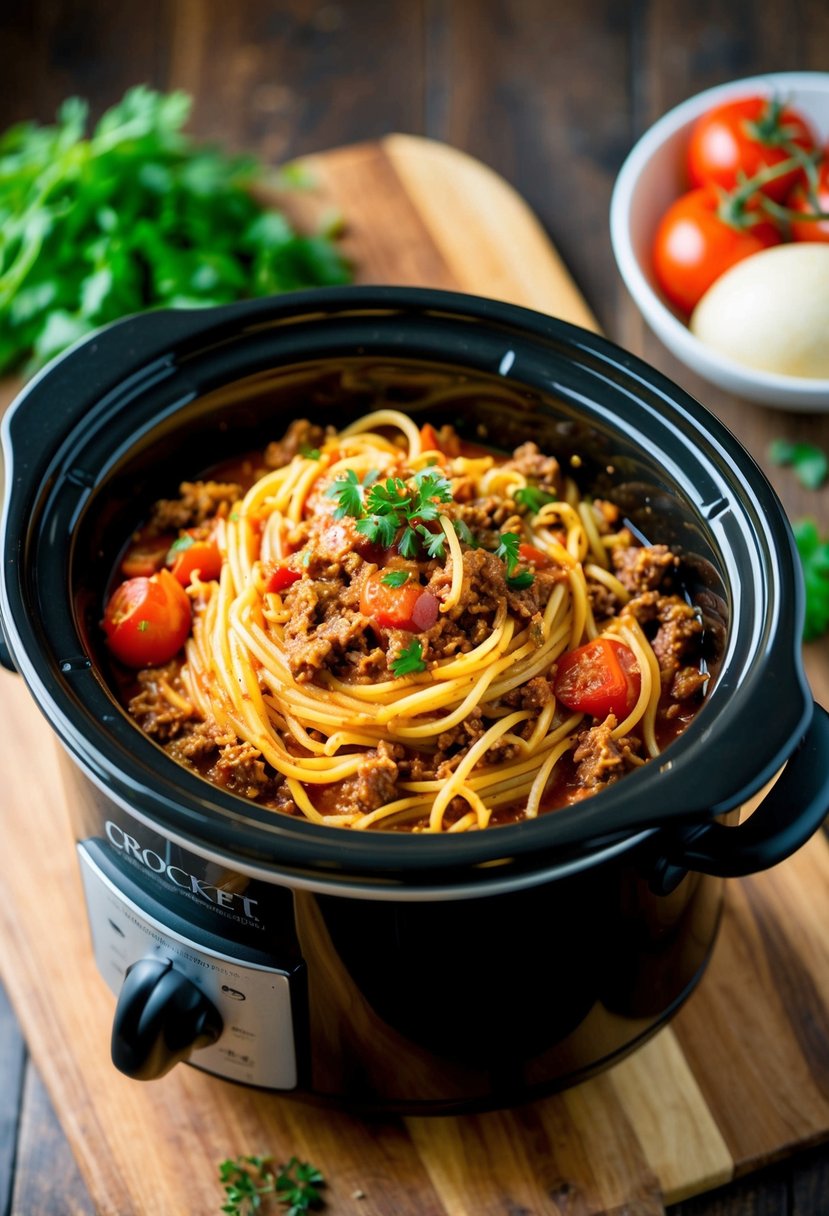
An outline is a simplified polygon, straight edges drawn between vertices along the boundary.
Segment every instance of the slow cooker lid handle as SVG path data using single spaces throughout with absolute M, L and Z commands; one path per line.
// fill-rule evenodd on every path
M 664 886 L 670 872 L 693 871 L 723 877 L 740 877 L 769 868 L 791 855 L 817 831 L 829 811 L 829 713 L 816 703 L 810 726 L 776 782 L 748 820 L 734 828 L 715 821 L 680 830 L 658 864 Z

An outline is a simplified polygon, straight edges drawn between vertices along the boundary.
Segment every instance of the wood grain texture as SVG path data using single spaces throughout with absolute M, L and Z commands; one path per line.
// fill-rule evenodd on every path
M 247 1152 L 308 1156 L 330 1177 L 329 1210 L 336 1214 L 474 1216 L 502 1213 L 657 1216 L 670 1203 L 829 1135 L 829 1066 L 824 1039 L 829 1020 L 829 846 L 823 836 L 771 873 L 730 885 L 723 930 L 708 977 L 669 1029 L 615 1069 L 559 1096 L 513 1110 L 472 1118 L 361 1120 L 272 1095 L 250 1092 L 184 1067 L 149 1085 L 132 1082 L 114 1072 L 107 1057 L 112 1001 L 92 962 L 56 759 L 45 724 L 20 682 L 4 674 L 0 680 L 0 746 L 7 776 L 5 813 L 0 819 L 0 852 L 17 860 L 6 876 L 6 898 L 0 902 L 0 965 L 37 1062 L 99 1211 L 121 1216 L 212 1211 L 221 1199 L 214 1172 L 221 1157 Z M 491 172 L 445 149 L 397 136 L 312 159 L 320 190 L 308 207 L 336 200 L 351 220 L 350 245 L 364 282 L 402 281 L 478 290 L 472 283 L 496 281 L 505 296 L 565 316 L 579 302 L 579 319 L 592 319 L 556 254 L 544 244 L 531 214 Z M 469 247 L 477 226 L 481 248 L 491 241 L 500 214 L 516 236 L 514 246 L 532 259 L 532 271 L 501 258 L 464 270 L 452 250 Z M 30 840 L 53 837 L 49 851 L 33 852 Z M 10 764 L 9 759 L 37 755 L 37 765 Z M 454 199 L 441 213 L 433 199 Z M 446 180 L 456 167 L 462 187 Z

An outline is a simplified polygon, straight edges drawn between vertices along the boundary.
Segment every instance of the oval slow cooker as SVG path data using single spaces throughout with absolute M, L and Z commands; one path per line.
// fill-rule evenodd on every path
M 37 376 L 19 397 L 2 426 L 7 475 L 0 612 L 9 654 L 64 746 L 66 779 L 97 964 L 117 999 L 112 1044 L 114 1063 L 130 1076 L 152 1079 L 183 1058 L 225 1078 L 368 1109 L 439 1110 L 504 1103 L 571 1083 L 628 1052 L 671 1016 L 699 980 L 716 936 L 723 878 L 762 869 L 784 859 L 815 831 L 829 806 L 829 717 L 812 703 L 800 664 L 802 593 L 796 551 L 779 501 L 746 452 L 712 415 L 661 375 L 603 339 L 553 319 L 500 303 L 421 289 L 349 288 L 284 296 L 207 311 L 148 314 L 120 322 L 84 341 Z M 124 544 L 153 502 L 225 458 L 265 446 L 299 416 L 340 426 L 383 400 L 423 421 L 451 422 L 466 436 L 506 450 L 530 438 L 564 460 L 577 459 L 583 486 L 615 499 L 639 536 L 671 545 L 681 558 L 685 591 L 703 619 L 712 687 L 694 721 L 662 756 L 586 802 L 522 823 L 454 836 L 345 831 L 274 814 L 217 788 L 176 764 L 128 718 L 115 694 L 99 624 L 109 578 Z M 786 767 L 749 819 L 736 827 L 736 809 Z

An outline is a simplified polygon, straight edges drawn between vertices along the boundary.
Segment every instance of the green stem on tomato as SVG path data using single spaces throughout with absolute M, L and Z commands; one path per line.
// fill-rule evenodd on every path
M 766 167 L 752 177 L 742 182 L 733 190 L 722 195 L 718 208 L 719 218 L 731 227 L 739 229 L 747 226 L 746 211 L 747 204 L 754 196 L 762 191 L 763 186 L 795 169 L 804 168 L 806 159 L 813 161 L 820 153 L 806 154 L 799 150 L 799 154 L 790 157 L 773 166 Z

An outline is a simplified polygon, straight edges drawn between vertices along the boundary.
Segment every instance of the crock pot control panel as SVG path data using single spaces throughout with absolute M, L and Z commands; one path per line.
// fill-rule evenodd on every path
M 122 876 L 110 877 L 105 856 L 98 854 L 94 841 L 77 845 L 96 961 L 101 975 L 118 998 L 113 1039 L 113 1062 L 129 1075 L 145 1080 L 160 1076 L 182 1058 L 209 1072 L 237 1081 L 286 1091 L 298 1085 L 292 987 L 301 981 L 294 973 L 241 957 L 221 953 L 214 938 L 193 926 L 171 928 L 169 914 L 142 891 L 133 899 L 123 889 Z

